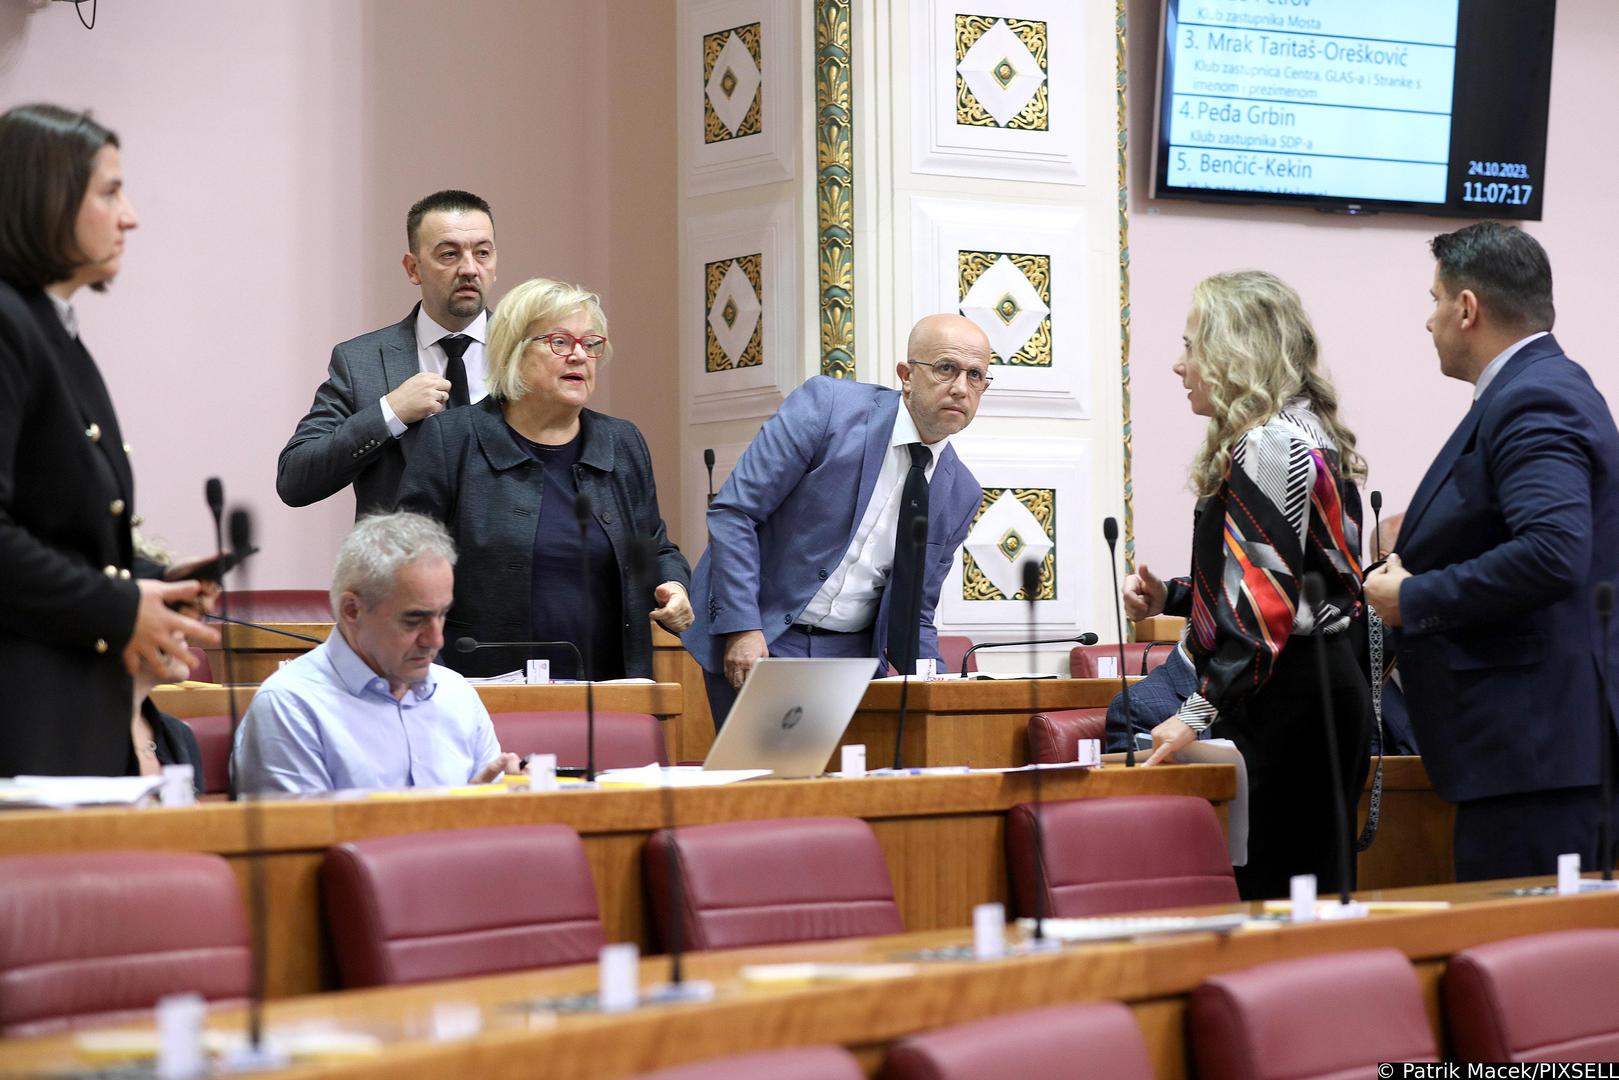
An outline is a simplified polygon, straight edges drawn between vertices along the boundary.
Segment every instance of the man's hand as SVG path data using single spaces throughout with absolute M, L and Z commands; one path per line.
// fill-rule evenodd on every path
M 749 630 L 728 634 L 724 660 L 726 680 L 735 688 L 739 689 L 758 660 L 769 655 L 766 641 L 761 630 Z
M 1132 623 L 1162 613 L 1167 599 L 1167 586 L 1151 572 L 1145 563 L 1139 563 L 1136 573 L 1127 576 L 1121 591 L 1125 613 Z
M 450 381 L 432 372 L 418 372 L 386 396 L 389 406 L 402 423 L 410 424 L 445 410 L 451 387 Z
M 190 673 L 188 638 L 200 644 L 215 645 L 220 641 L 218 631 L 169 608 L 168 604 L 196 603 L 201 585 L 195 581 L 169 583 L 142 578 L 136 582 L 141 594 L 134 627 L 122 655 L 125 668 L 133 677 L 143 664 L 162 681 L 184 680 Z
M 492 782 L 495 778 L 503 773 L 510 775 L 517 775 L 522 772 L 523 766 L 520 757 L 514 753 L 503 753 L 498 757 L 487 764 L 472 777 L 471 783 L 480 784 Z
M 1386 625 L 1398 627 L 1402 625 L 1399 597 L 1400 587 L 1403 581 L 1413 576 L 1405 570 L 1397 553 L 1390 553 L 1383 565 L 1367 577 L 1364 586 L 1365 598 Z
M 1195 731 L 1174 715 L 1155 726 L 1152 732 L 1153 750 L 1142 767 L 1165 763 L 1173 763 L 1173 753 L 1197 740 Z
M 653 594 L 660 606 L 650 613 L 651 617 L 672 632 L 678 634 L 690 626 L 694 620 L 694 615 L 686 589 L 679 582 L 667 581 L 657 586 Z

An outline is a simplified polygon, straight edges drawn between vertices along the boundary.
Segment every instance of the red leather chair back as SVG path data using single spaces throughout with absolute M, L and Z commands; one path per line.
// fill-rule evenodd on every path
M 1106 731 L 1106 708 L 1081 708 L 1065 710 L 1053 710 L 1032 716 L 1027 731 L 1028 750 L 1031 763 L 1057 763 L 1077 760 L 1077 744 L 1080 739 L 1096 739 L 1105 743 Z
M 869 823 L 854 818 L 793 818 L 688 827 L 654 833 L 644 849 L 644 865 L 658 928 L 665 944 L 675 917 L 681 918 L 684 946 L 699 950 L 896 933 L 904 930 L 884 856 Z M 680 910 L 676 910 L 670 872 L 680 875 Z
M 204 794 L 228 793 L 230 789 L 229 774 L 229 760 L 231 752 L 231 721 L 228 715 L 215 715 L 181 718 L 197 739 L 201 757 L 203 788 Z
M 1188 796 L 1121 796 L 1047 803 L 1041 807 L 1037 844 L 1034 804 L 1021 804 L 1011 809 L 1007 824 L 1007 853 L 1019 916 L 1032 917 L 1037 886 L 1036 859 L 1043 857 L 1047 916 L 1079 917 L 1162 908 L 1235 902 L 1239 899 L 1226 842 L 1214 811 L 1206 800 Z
M 864 1080 L 865 1074 L 854 1057 L 841 1047 L 809 1047 L 732 1056 L 662 1070 L 641 1076 L 640 1080 L 788 1080 Z
M 1533 935 L 1485 944 L 1455 954 L 1446 967 L 1442 993 L 1454 1055 L 1462 1061 L 1526 1062 L 1619 1061 L 1619 929 L 1579 929 Z
M 592 878 L 578 835 L 562 825 L 529 825 L 400 835 L 347 843 L 328 850 L 321 873 L 329 927 L 344 987 L 411 983 L 594 960 L 604 941 Z
M 1130 676 L 1144 675 L 1164 663 L 1176 646 L 1174 642 L 1128 642 L 1124 645 L 1126 670 L 1124 674 Z M 1070 657 L 1071 678 L 1098 678 L 1097 657 L 1112 658 L 1114 670 L 1110 677 L 1118 677 L 1117 666 L 1118 644 L 1077 646 L 1071 650 Z
M 1155 1075 L 1141 1034 L 1128 1007 L 1119 1002 L 1099 1002 L 1033 1009 L 920 1034 L 897 1042 L 888 1052 L 882 1074 L 884 1080 L 1002 1080 L 1009 1077 L 1045 1078 L 1083 1075 L 1111 1080 L 1151 1080 Z
M 328 623 L 334 621 L 329 592 L 325 589 L 295 589 L 291 590 L 232 590 L 228 596 L 229 612 L 219 612 L 232 618 L 261 623 Z
M 200 682 L 213 682 L 211 663 L 206 652 L 196 645 L 188 646 L 190 669 L 188 675 L 188 680 Z
M 138 851 L 34 856 L 0 859 L 0 1037 L 48 1033 L 91 1024 L 133 1022 L 169 993 L 196 992 L 211 1002 L 239 1002 L 249 996 L 251 960 L 246 923 L 236 880 L 225 859 L 211 854 Z
M 1212 977 L 1192 992 L 1187 1021 L 1199 1080 L 1310 1080 L 1374 1075 L 1379 1062 L 1434 1062 L 1439 1060 L 1415 972 L 1404 955 L 1391 947 L 1286 960 Z
M 490 715 L 501 750 L 518 754 L 555 753 L 560 766 L 584 767 L 587 759 L 587 720 L 585 712 L 552 712 L 521 711 L 496 713 Z M 669 764 L 665 738 L 660 721 L 650 714 L 597 711 L 596 716 L 596 768 L 603 769 L 639 767 L 655 762 L 661 765 Z
M 962 673 L 962 659 L 974 643 L 970 636 L 939 634 L 938 640 L 941 657 L 949 673 Z M 966 672 L 971 673 L 978 670 L 976 653 L 968 661 Z

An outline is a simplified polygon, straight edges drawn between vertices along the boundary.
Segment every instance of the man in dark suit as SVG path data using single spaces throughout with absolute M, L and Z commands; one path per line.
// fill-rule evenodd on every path
M 407 249 L 402 262 L 408 279 L 421 290 L 421 303 L 402 321 L 335 346 L 326 379 L 278 459 L 277 492 L 288 506 L 303 506 L 325 499 L 352 483 L 355 490 L 356 516 L 393 507 L 405 462 L 405 443 L 419 420 L 447 409 L 483 398 L 488 291 L 496 279 L 496 252 L 492 214 L 486 201 L 469 192 L 446 189 L 419 200 L 407 214 Z
M 1578 852 L 1587 869 L 1596 864 L 1598 825 L 1607 812 L 1600 799 L 1603 668 L 1612 688 L 1615 650 L 1603 638 L 1593 603 L 1593 586 L 1619 574 L 1619 437 L 1610 410 L 1584 370 L 1568 358 L 1550 332 L 1554 318 L 1550 264 L 1538 242 L 1518 229 L 1483 222 L 1433 239 L 1435 308 L 1428 324 L 1444 374 L 1475 384 L 1474 403 L 1416 490 L 1389 562 L 1367 580 L 1366 595 L 1386 623 L 1395 626 L 1404 690 L 1426 767 L 1439 796 L 1456 804 L 1455 849 L 1457 878 L 1462 881 L 1553 873 L 1559 853 Z
M 943 582 L 982 498 L 981 488 L 947 441 L 969 424 L 990 381 L 991 348 L 981 328 L 959 315 L 934 315 L 921 320 L 910 334 L 906 360 L 896 364 L 901 390 L 815 376 L 792 393 L 746 449 L 708 511 L 710 543 L 695 572 L 692 591 L 695 622 L 681 637 L 704 671 L 715 724 L 722 724 L 742 682 L 763 656 L 888 656 L 900 670 L 914 670 L 914 657 L 939 657 L 933 614 Z M 908 484 L 921 484 L 927 543 L 919 561 L 909 556 L 902 505 L 913 501 Z M 896 580 L 920 573 L 920 625 L 892 624 L 895 603 L 905 604 L 907 588 Z

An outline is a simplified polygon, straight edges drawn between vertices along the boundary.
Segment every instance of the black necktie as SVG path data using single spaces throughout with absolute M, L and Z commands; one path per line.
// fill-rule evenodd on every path
M 919 611 L 921 598 L 922 552 L 925 548 L 928 511 L 928 483 L 925 470 L 932 459 L 932 450 L 922 443 L 911 443 L 908 447 L 912 461 L 902 491 L 896 531 L 894 555 L 888 588 L 893 590 L 888 606 L 887 646 L 889 661 L 901 675 L 914 673 L 919 650 Z M 913 538 L 916 522 L 921 522 L 922 540 L 919 544 Z
M 447 358 L 446 377 L 452 385 L 447 406 L 452 408 L 470 403 L 470 397 L 466 369 L 463 356 L 474 340 L 470 336 L 459 334 L 452 334 L 441 339 L 438 343 L 443 349 Z

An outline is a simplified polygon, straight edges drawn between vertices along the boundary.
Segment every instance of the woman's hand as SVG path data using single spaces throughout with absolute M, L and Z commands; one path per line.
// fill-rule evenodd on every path
M 190 673 L 188 640 L 201 644 L 218 645 L 218 631 L 167 607 L 172 603 L 196 602 L 201 586 L 195 581 L 168 583 L 147 579 L 136 581 L 141 594 L 133 632 L 122 654 L 126 670 L 132 675 L 136 675 L 143 663 L 163 681 L 178 681 L 187 678 Z
M 1196 731 L 1188 726 L 1176 716 L 1172 716 L 1155 727 L 1152 732 L 1153 750 L 1142 766 L 1150 766 L 1161 763 L 1173 763 L 1174 752 L 1187 746 L 1196 740 Z
M 677 582 L 667 581 L 655 587 L 654 597 L 661 606 L 651 612 L 651 617 L 672 632 L 678 634 L 688 628 L 694 620 L 694 615 L 686 588 Z
M 1127 576 L 1121 591 L 1125 613 L 1131 621 L 1139 621 L 1162 613 L 1167 599 L 1167 587 L 1164 582 L 1154 576 L 1145 563 L 1139 563 L 1136 573 Z

